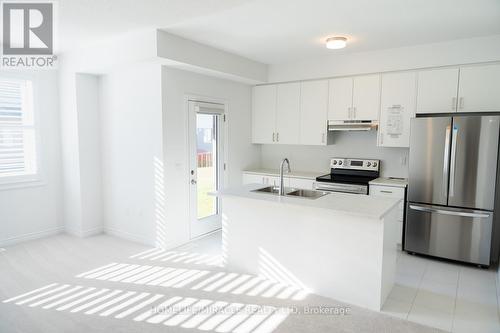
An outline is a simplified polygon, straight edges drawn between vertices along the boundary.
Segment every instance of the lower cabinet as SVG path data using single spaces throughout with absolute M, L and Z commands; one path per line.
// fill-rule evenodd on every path
M 399 206 L 398 221 L 399 235 L 400 235 L 398 243 L 400 245 L 402 244 L 403 234 L 404 215 L 405 195 L 406 189 L 402 187 L 391 186 L 379 185 L 370 185 L 369 190 L 369 195 L 374 196 L 380 196 L 401 199 Z
M 279 176 L 272 176 L 263 174 L 247 173 L 243 173 L 243 185 L 250 184 L 259 184 L 268 185 L 279 186 Z M 312 179 L 299 178 L 284 176 L 284 183 L 286 187 L 289 187 L 301 189 L 313 189 L 314 180 Z

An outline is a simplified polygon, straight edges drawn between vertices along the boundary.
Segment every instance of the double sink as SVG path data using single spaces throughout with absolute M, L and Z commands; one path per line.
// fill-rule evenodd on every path
M 321 197 L 329 194 L 329 192 L 302 189 L 288 188 L 285 187 L 285 196 L 293 197 L 297 197 L 311 199 L 317 199 Z M 279 195 L 279 187 L 275 186 L 268 186 L 260 189 L 252 190 L 252 192 Z

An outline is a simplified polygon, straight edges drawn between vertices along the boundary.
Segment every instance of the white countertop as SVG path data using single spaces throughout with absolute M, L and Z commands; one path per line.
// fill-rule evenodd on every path
M 329 171 L 321 172 L 311 172 L 295 171 L 294 172 L 292 168 L 292 172 L 289 173 L 285 172 L 284 175 L 286 177 L 299 178 L 315 180 L 317 178 L 316 177 L 329 173 Z M 279 170 L 277 169 L 247 169 L 249 170 L 244 170 L 243 173 L 263 175 L 272 176 L 279 176 Z
M 334 210 L 340 213 L 376 219 L 381 219 L 393 208 L 398 204 L 401 199 L 345 193 L 333 192 L 317 199 L 311 199 L 288 196 L 280 196 L 273 194 L 251 192 L 253 190 L 265 187 L 261 184 L 250 184 L 242 186 L 231 188 L 219 192 L 213 195 L 227 196 L 231 196 L 275 202 L 279 202 L 285 204 L 298 205 L 317 208 Z
M 393 187 L 400 187 L 405 188 L 408 184 L 408 179 L 406 178 L 400 178 L 384 177 L 380 177 L 376 179 L 369 182 L 370 185 L 390 186 Z

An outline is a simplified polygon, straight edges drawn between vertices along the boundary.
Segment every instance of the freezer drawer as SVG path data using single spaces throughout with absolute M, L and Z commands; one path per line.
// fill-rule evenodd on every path
M 477 264 L 490 265 L 490 255 L 493 212 L 486 211 L 468 210 L 437 206 L 419 204 L 408 202 L 405 236 L 405 250 L 408 251 Z

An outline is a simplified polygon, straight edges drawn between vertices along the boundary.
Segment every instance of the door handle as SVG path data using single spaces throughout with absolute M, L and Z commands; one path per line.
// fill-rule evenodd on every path
M 443 160 L 443 180 L 442 189 L 443 195 L 445 198 L 448 194 L 447 189 L 448 182 L 444 180 L 448 180 L 449 172 L 449 155 L 450 151 L 449 147 L 450 143 L 450 137 L 451 127 L 449 124 L 446 128 L 445 133 L 445 148 Z
M 451 156 L 450 175 L 449 196 L 454 196 L 455 179 L 456 161 L 456 151 L 458 131 L 458 127 L 453 126 L 452 138 L 451 147 Z
M 480 218 L 486 218 L 490 217 L 491 213 L 483 213 L 454 211 L 442 209 L 423 206 L 415 205 L 409 205 L 410 209 L 411 209 L 424 212 L 436 213 L 446 215 L 465 217 Z
M 192 179 L 191 182 L 192 185 L 196 185 L 197 183 L 198 182 L 194 179 Z

